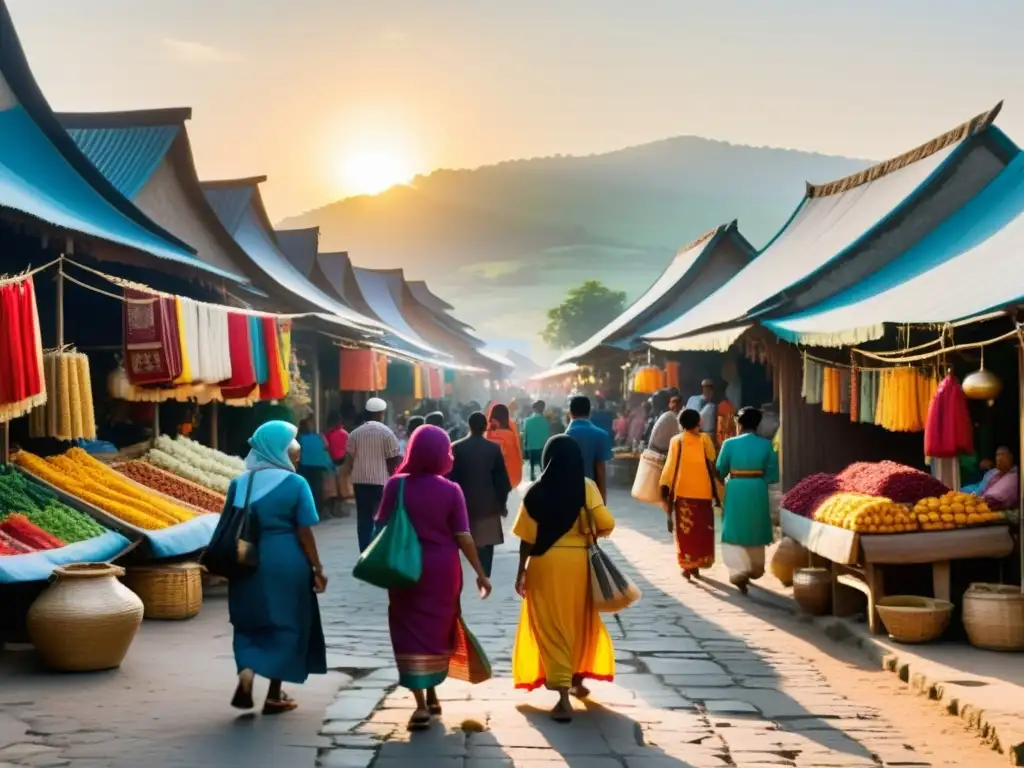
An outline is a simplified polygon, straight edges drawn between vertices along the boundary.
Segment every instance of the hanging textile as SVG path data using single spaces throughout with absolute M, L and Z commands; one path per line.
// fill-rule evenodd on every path
M 254 369 L 257 384 L 261 386 L 267 384 L 269 372 L 267 353 L 264 341 L 264 329 L 262 318 L 258 316 L 250 316 L 248 319 Z
M 47 399 L 38 316 L 32 277 L 0 284 L 0 424 L 26 414 L 33 408 L 45 403 Z
M 840 373 L 838 369 L 829 366 L 823 368 L 822 375 L 822 393 L 821 400 L 822 410 L 827 413 L 840 413 L 841 387 Z
M 182 374 L 181 365 L 174 366 L 182 356 L 171 347 L 178 343 L 179 333 L 172 333 L 171 328 L 179 332 L 177 318 L 168 315 L 168 304 L 155 294 L 125 288 L 125 301 L 123 305 L 123 339 L 125 370 L 129 380 L 133 385 L 166 384 L 176 380 Z
M 292 357 L 291 334 L 292 321 L 288 319 L 277 319 L 275 324 L 276 336 L 279 354 L 279 364 L 282 387 L 282 397 L 287 396 L 291 390 L 290 362 Z
M 257 385 L 250 330 L 249 316 L 236 312 L 227 312 L 227 328 L 231 375 L 226 381 L 221 382 L 222 393 L 225 400 L 242 400 L 251 396 Z
M 43 362 L 49 402 L 31 411 L 29 423 L 30 436 L 34 438 L 52 438 L 64 441 L 80 439 L 92 440 L 96 439 L 96 426 L 90 370 L 88 358 L 84 354 L 73 352 L 51 352 L 44 355 Z
M 860 376 L 860 388 L 858 421 L 861 423 L 874 424 L 878 398 L 880 377 L 880 371 L 861 371 Z
M 181 373 L 175 380 L 175 384 L 187 384 L 205 381 L 204 357 L 202 352 L 200 338 L 200 305 L 191 299 L 180 297 L 175 297 L 179 318 L 179 328 L 182 369 Z
M 424 399 L 424 373 L 423 366 L 416 364 L 413 367 L 413 386 L 413 396 L 415 400 L 420 400 Z
M 848 415 L 851 409 L 851 370 L 845 369 L 839 369 L 839 385 L 840 389 L 839 396 L 839 408 L 838 413 Z
M 443 378 L 441 369 L 435 367 L 431 367 L 428 372 L 429 386 L 429 399 L 440 399 L 444 397 Z
M 392 396 L 415 397 L 415 370 L 413 366 L 401 361 L 392 361 L 387 364 L 387 391 Z
M 267 316 L 260 318 L 263 331 L 263 340 L 266 356 L 268 374 L 266 383 L 260 387 L 260 400 L 279 400 L 284 398 L 286 394 L 285 383 L 285 372 L 282 360 L 277 329 L 277 323 L 274 317 Z
M 823 396 L 824 380 L 824 367 L 819 363 L 805 357 L 804 362 L 802 389 L 802 396 L 806 403 L 813 405 L 821 404 Z
M 388 370 L 387 355 L 375 351 L 373 364 L 374 386 L 374 391 L 382 392 L 387 389 L 388 381 Z
M 970 455 L 974 453 L 973 427 L 966 397 L 958 380 L 953 375 L 949 375 L 937 386 L 935 394 L 929 404 L 925 425 L 925 456 L 940 458 L 954 458 L 961 454 Z
M 680 388 L 680 378 L 681 364 L 676 361 L 669 361 L 665 363 L 665 386 L 669 388 Z
M 370 349 L 340 349 L 340 371 L 339 390 L 351 392 L 367 392 L 374 391 L 374 368 L 375 364 L 374 351 Z

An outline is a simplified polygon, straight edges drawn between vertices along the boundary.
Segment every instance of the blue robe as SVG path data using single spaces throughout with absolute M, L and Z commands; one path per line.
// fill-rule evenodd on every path
M 726 440 L 722 445 L 717 462 L 717 470 L 726 481 L 723 514 L 722 543 L 746 547 L 767 546 L 773 542 L 773 529 L 770 511 L 768 485 L 778 482 L 778 460 L 771 441 L 755 434 L 748 433 Z M 730 472 L 763 472 L 763 477 L 729 477 Z

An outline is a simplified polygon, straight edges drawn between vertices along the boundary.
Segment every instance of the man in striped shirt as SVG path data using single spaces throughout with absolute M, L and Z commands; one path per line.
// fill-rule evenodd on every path
M 400 464 L 400 447 L 396 435 L 383 422 L 387 406 L 382 399 L 374 397 L 368 400 L 365 407 L 365 422 L 350 434 L 346 448 L 346 462 L 351 469 L 357 512 L 357 530 L 360 552 L 364 551 L 372 541 L 374 518 L 382 498 L 384 485 Z

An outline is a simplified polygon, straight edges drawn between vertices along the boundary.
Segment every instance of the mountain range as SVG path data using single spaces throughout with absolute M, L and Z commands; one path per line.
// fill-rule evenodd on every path
M 432 289 L 456 307 L 456 314 L 486 338 L 520 339 L 529 343 L 535 360 L 552 357 L 539 340 L 547 309 L 560 303 L 567 289 L 592 277 L 625 292 L 632 301 L 654 281 L 679 247 L 718 225 L 738 218 L 740 230 L 758 248 L 780 228 L 803 196 L 806 182 L 825 182 L 867 167 L 872 161 L 766 147 L 744 146 L 686 135 L 591 156 L 562 156 L 510 161 L 469 170 L 438 170 L 375 196 L 352 196 L 283 221 L 281 228 L 320 226 L 320 251 L 347 250 L 357 265 L 379 268 L 403 268 L 410 279 L 427 279 Z

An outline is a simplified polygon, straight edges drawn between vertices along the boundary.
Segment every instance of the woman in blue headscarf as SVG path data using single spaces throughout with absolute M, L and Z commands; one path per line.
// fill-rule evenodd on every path
M 258 428 L 249 442 L 251 450 L 246 459 L 246 472 L 231 482 L 225 504 L 242 509 L 248 503 L 259 524 L 259 565 L 252 574 L 229 581 L 229 616 L 235 632 L 233 645 L 239 680 L 231 706 L 241 709 L 253 709 L 253 681 L 257 674 L 271 681 L 262 713 L 276 714 L 293 710 L 298 705 L 282 689 L 282 682 L 300 684 L 311 674 L 326 674 L 326 650 L 317 597 L 327 585 L 311 528 L 319 522 L 313 496 L 307 481 L 295 471 L 291 455 L 298 451 L 295 425 L 281 421 L 269 421 Z

